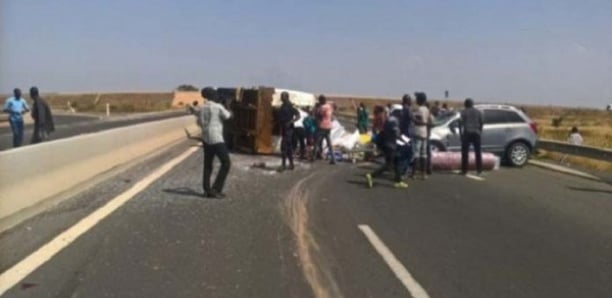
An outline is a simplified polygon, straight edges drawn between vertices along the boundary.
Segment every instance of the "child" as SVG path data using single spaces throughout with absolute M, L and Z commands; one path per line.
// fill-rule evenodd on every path
M 312 147 L 314 146 L 314 139 L 316 131 L 317 126 L 313 111 L 309 108 L 307 108 L 306 111 L 307 115 L 304 119 L 303 122 L 303 126 L 305 131 L 306 143 L 308 150 L 308 151 L 312 151 Z M 312 153 L 308 153 L 309 156 Z

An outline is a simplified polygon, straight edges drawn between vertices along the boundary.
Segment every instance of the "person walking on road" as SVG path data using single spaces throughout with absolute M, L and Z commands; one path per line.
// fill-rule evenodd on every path
M 331 134 L 333 114 L 333 107 L 328 103 L 326 98 L 324 95 L 320 95 L 318 100 L 319 102 L 319 107 L 317 111 L 319 120 L 318 123 L 317 136 L 315 146 L 315 150 L 314 154 L 312 158 L 314 160 L 315 157 L 321 155 L 323 151 L 323 140 L 325 140 L 327 144 L 329 151 L 330 159 L 330 164 L 335 164 L 335 156 L 333 150 L 333 146 L 331 140 Z
M 357 127 L 360 134 L 363 134 L 367 132 L 368 128 L 369 117 L 368 112 L 363 102 L 361 104 L 360 102 L 357 112 Z
M 373 179 L 381 175 L 387 171 L 392 171 L 394 174 L 394 188 L 408 188 L 407 184 L 401 180 L 401 166 L 398 146 L 405 146 L 406 144 L 401 136 L 400 127 L 400 119 L 402 115 L 402 109 L 401 105 L 394 105 L 391 109 L 390 115 L 385 122 L 384 127 L 380 135 L 381 139 L 381 144 L 385 159 L 385 164 L 375 171 L 371 173 L 366 174 L 367 187 L 372 188 L 374 184 Z
M 48 104 L 44 99 L 40 97 L 38 87 L 31 87 L 30 92 L 30 96 L 33 100 L 33 104 L 31 113 L 34 123 L 34 130 L 32 136 L 31 143 L 34 144 L 38 143 L 43 142 L 48 138 L 49 134 L 55 130 L 53 118 L 50 108 Z
M 464 110 L 461 111 L 460 124 L 459 126 L 461 139 L 461 157 L 462 155 L 461 172 L 463 175 L 467 175 L 468 171 L 470 144 L 474 147 L 475 158 L 476 160 L 476 167 L 478 175 L 482 175 L 482 163 L 481 140 L 481 136 L 483 128 L 483 117 L 482 112 L 474 107 L 474 103 L 471 98 L 467 98 L 464 103 Z
M 278 171 L 281 172 L 287 169 L 286 164 L 286 160 L 289 159 L 289 170 L 294 170 L 293 151 L 293 142 L 295 127 L 294 129 L 294 124 L 300 117 L 299 113 L 289 100 L 289 94 L 286 92 L 281 92 L 281 99 L 282 103 L 278 115 L 278 122 L 281 132 L 281 153 L 282 163 Z
M 224 184 L 230 169 L 231 163 L 228 150 L 223 137 L 223 121 L 228 119 L 232 116 L 223 105 L 219 103 L 215 89 L 211 87 L 205 87 L 201 92 L 203 98 L 207 99 L 200 110 L 199 114 L 200 120 L 197 125 L 201 125 L 204 156 L 203 183 L 204 195 L 210 198 L 221 198 L 225 196 L 223 192 Z M 211 175 L 213 170 L 213 161 L 215 156 L 219 158 L 221 165 L 213 186 L 210 186 Z
M 9 121 L 13 136 L 13 147 L 16 148 L 21 146 L 23 142 L 24 126 L 23 114 L 24 114 L 30 111 L 30 109 L 26 101 L 22 98 L 22 94 L 20 88 L 15 88 L 13 92 L 13 97 L 8 98 L 5 102 L 3 109 L 3 112 L 9 114 Z
M 411 178 L 415 178 L 417 166 L 421 172 L 421 177 L 423 180 L 427 179 L 426 167 L 427 155 L 428 152 L 427 147 L 428 127 L 431 122 L 431 115 L 429 110 L 426 105 L 427 103 L 427 97 L 425 93 L 421 92 L 415 93 L 417 108 L 413 114 L 413 122 L 414 126 L 412 142 L 413 150 L 413 161 Z

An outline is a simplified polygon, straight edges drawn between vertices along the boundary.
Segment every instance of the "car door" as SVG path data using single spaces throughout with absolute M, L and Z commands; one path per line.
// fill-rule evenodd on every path
M 506 111 L 494 109 L 485 109 L 483 112 L 483 121 L 484 123 L 481 141 L 482 145 L 482 150 L 485 152 L 489 152 L 500 153 L 504 151 L 506 143 L 507 126 Z

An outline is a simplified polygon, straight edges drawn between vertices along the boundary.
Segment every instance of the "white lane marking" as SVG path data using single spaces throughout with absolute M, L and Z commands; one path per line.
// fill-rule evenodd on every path
M 130 188 L 113 199 L 57 236 L 52 240 L 0 275 L 0 296 L 10 289 L 31 273 L 73 242 L 79 237 L 85 233 L 106 217 L 123 205 L 137 194 L 145 189 L 156 180 L 162 176 L 195 152 L 199 148 L 190 148 L 180 155 L 169 161 Z
M 474 180 L 480 181 L 484 181 L 485 179 L 482 177 L 470 174 L 467 174 L 466 177 Z
M 413 277 L 410 273 L 393 254 L 389 249 L 368 225 L 358 225 L 358 227 L 365 235 L 369 241 L 379 254 L 380 254 L 396 276 L 408 290 L 413 298 L 430 298 L 427 293 L 422 287 Z

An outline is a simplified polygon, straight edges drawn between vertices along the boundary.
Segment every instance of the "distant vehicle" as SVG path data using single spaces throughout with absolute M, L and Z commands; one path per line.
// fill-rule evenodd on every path
M 537 125 L 526 114 L 516 107 L 505 105 L 476 105 L 475 107 L 483 112 L 483 116 L 484 124 L 482 136 L 482 151 L 494 153 L 502 157 L 502 160 L 513 166 L 520 167 L 526 164 L 532 151 L 535 147 L 537 142 Z M 460 117 L 459 112 L 449 112 L 441 117 L 437 118 L 432 129 L 430 138 L 432 146 L 432 150 L 445 151 L 461 151 L 461 142 L 458 129 Z

